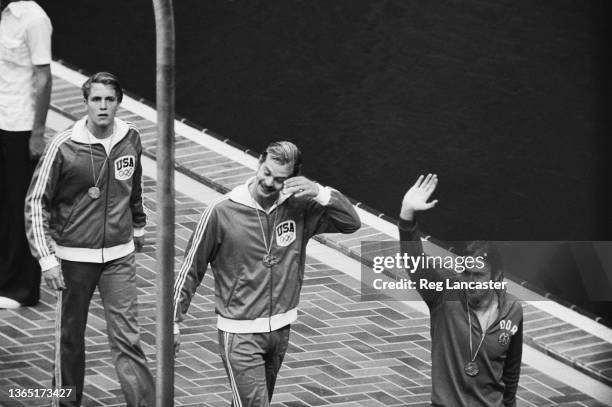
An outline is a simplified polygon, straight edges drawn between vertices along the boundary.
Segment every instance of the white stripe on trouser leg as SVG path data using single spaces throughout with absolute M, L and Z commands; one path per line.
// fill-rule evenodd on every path
M 60 354 L 61 340 L 61 328 L 62 306 L 62 290 L 56 290 L 56 310 L 55 333 L 55 344 L 54 367 L 55 388 L 57 389 L 61 388 L 62 384 L 61 379 L 61 358 Z M 59 399 L 57 395 L 59 392 L 54 391 L 54 395 L 52 398 L 52 407 L 59 407 Z
M 237 386 L 234 378 L 233 371 L 231 365 L 229 353 L 229 333 L 224 331 L 224 345 L 226 361 L 228 371 L 228 375 L 230 380 L 230 386 L 232 391 L 232 395 L 235 407 L 242 407 L 241 401 Z

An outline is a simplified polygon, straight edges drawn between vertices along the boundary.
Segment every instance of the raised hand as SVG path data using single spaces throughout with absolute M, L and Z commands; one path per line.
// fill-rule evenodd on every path
M 414 212 L 427 210 L 435 206 L 438 200 L 428 201 L 430 197 L 435 190 L 438 182 L 437 175 L 431 173 L 426 176 L 420 175 L 416 182 L 406 193 L 402 201 L 402 205 L 400 214 L 400 218 L 406 220 L 412 220 L 414 216 Z

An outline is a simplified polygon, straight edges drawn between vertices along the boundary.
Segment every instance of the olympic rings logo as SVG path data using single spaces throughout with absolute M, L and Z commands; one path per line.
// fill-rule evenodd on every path
M 133 174 L 134 169 L 132 168 L 127 168 L 129 169 L 119 170 L 121 171 L 116 171 L 116 178 L 121 179 L 125 179 L 131 177 Z

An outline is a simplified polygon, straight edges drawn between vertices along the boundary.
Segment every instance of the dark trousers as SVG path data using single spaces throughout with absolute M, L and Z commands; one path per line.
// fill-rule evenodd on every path
M 289 342 L 290 324 L 273 332 L 248 334 L 218 331 L 219 341 L 219 351 L 227 373 L 232 393 L 232 407 L 268 407 L 272 398 L 278 372 L 282 364 Z
M 76 402 L 62 401 L 61 406 L 79 406 L 82 398 L 85 370 L 85 346 L 84 339 L 90 301 L 97 285 L 103 304 L 109 342 L 115 368 L 126 402 L 126 406 L 154 406 L 155 394 L 154 381 L 148 368 L 145 356 L 140 344 L 140 335 L 137 320 L 137 292 L 134 253 L 127 256 L 103 264 L 76 262 L 61 260 L 61 266 L 66 287 L 62 295 L 61 336 L 60 357 L 62 386 L 75 386 L 77 398 Z
M 35 305 L 39 299 L 39 290 L 41 274 L 38 262 L 32 257 L 25 232 L 24 209 L 25 198 L 36 163 L 29 159 L 29 142 L 30 132 L 11 132 L 0 130 L 0 296 L 10 298 L 24 305 Z

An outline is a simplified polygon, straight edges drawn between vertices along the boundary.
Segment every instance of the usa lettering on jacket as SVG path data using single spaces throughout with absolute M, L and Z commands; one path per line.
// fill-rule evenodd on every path
M 276 230 L 276 242 L 279 247 L 285 247 L 291 244 L 296 238 L 296 226 L 294 220 L 287 220 L 277 225 Z
M 135 167 L 135 157 L 132 155 L 127 155 L 118 158 L 114 161 L 115 179 L 120 180 L 126 180 L 132 177 Z

